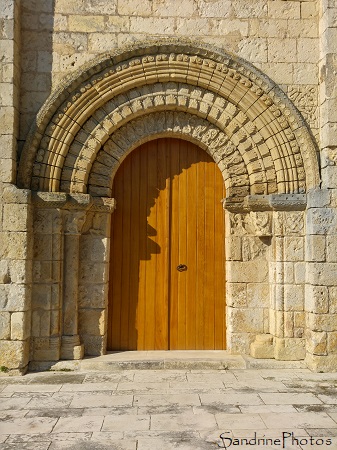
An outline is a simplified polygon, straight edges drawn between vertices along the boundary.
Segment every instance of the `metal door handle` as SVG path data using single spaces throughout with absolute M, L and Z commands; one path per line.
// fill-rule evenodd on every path
M 187 266 L 183 264 L 179 264 L 177 267 L 177 270 L 181 272 L 184 271 L 188 270 L 187 269 Z

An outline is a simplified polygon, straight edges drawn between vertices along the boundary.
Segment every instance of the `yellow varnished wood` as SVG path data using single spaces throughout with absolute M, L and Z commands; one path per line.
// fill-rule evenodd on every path
M 108 350 L 138 349 L 225 349 L 224 216 L 221 200 L 224 196 L 223 180 L 220 171 L 206 152 L 193 144 L 182 140 L 165 138 L 144 144 L 129 155 L 117 172 L 114 183 L 114 195 L 117 201 L 117 210 L 113 213 L 111 241 L 111 259 L 109 313 Z M 187 264 L 188 270 L 181 273 L 177 270 L 178 264 Z

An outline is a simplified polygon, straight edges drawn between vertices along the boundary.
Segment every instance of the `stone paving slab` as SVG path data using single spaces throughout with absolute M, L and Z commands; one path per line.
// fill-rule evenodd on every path
M 0 450 L 153 450 L 199 450 L 217 449 L 221 443 L 220 434 L 226 432 L 233 438 L 247 439 L 256 436 L 276 439 L 285 432 L 304 439 L 314 436 L 332 440 L 332 445 L 320 444 L 315 447 L 288 442 L 285 448 L 289 450 L 337 450 L 337 374 L 314 374 L 306 369 L 258 369 L 209 370 L 183 369 L 175 370 L 121 370 L 117 372 L 41 373 L 31 373 L 23 377 L 1 378 L 0 409 Z M 249 450 L 257 447 L 238 444 L 230 448 Z M 276 445 L 265 445 L 260 449 L 267 450 L 281 449 Z

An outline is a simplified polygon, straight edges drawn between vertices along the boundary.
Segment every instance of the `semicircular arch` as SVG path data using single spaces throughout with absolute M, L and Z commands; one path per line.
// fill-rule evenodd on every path
M 49 98 L 37 117 L 36 127 L 32 130 L 24 148 L 19 169 L 19 182 L 22 187 L 49 191 L 90 192 L 94 194 L 92 169 L 98 156 L 107 142 L 115 142 L 121 130 L 125 130 L 142 117 L 149 119 L 155 113 L 166 111 L 165 120 L 169 117 L 177 120 L 183 116 L 175 113 L 169 115 L 169 111 L 178 111 L 208 122 L 208 128 L 214 127 L 223 134 L 246 166 L 241 182 L 244 186 L 248 175 L 248 193 L 290 193 L 303 192 L 319 184 L 319 173 L 315 147 L 309 131 L 300 115 L 282 91 L 265 76 L 251 65 L 223 51 L 204 45 L 173 41 L 151 44 L 140 44 L 102 57 L 75 74 L 57 91 Z M 163 135 L 169 131 L 164 127 L 149 135 Z M 225 181 L 230 185 L 230 172 L 226 169 Z M 235 190 L 230 195 L 238 195 Z M 200 136 L 197 141 L 202 143 Z

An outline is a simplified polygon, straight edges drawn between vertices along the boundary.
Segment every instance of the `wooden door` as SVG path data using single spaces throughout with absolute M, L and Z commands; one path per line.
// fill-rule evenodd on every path
M 108 339 L 108 350 L 225 349 L 225 296 L 224 213 L 221 201 L 224 196 L 223 178 L 217 166 L 204 150 L 189 142 L 177 139 L 166 138 L 148 142 L 132 152 L 123 162 L 115 177 L 113 197 L 117 200 L 117 208 L 112 217 Z

